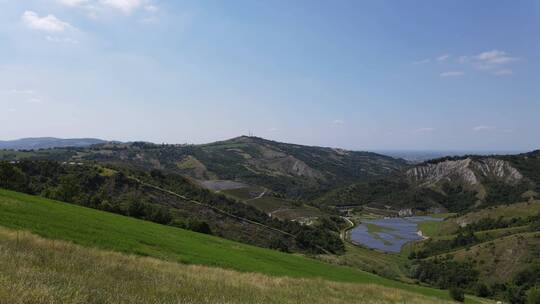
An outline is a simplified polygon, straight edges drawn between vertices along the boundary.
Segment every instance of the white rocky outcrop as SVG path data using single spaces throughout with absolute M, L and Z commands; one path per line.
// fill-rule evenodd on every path
M 484 158 L 477 160 L 469 158 L 458 160 L 450 160 L 444 161 L 434 164 L 429 164 L 412 168 L 405 173 L 409 178 L 423 186 L 428 186 L 436 184 L 442 181 L 450 181 L 457 182 L 472 186 L 478 185 L 483 178 L 495 178 L 503 181 L 507 183 L 515 184 L 524 178 L 519 171 L 513 167 L 506 161 L 494 158 Z

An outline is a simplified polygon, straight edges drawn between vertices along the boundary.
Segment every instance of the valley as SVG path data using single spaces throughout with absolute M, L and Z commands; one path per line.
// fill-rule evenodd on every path
M 538 151 L 523 154 L 485 157 L 471 155 L 430 160 L 416 165 L 373 153 L 287 144 L 246 136 L 203 145 L 159 145 L 148 143 L 100 143 L 85 147 L 66 147 L 19 151 L 5 150 L 0 153 L 0 187 L 8 190 L 0 190 L 0 222 L 8 235 L 20 230 L 29 232 L 29 240 L 36 237 L 70 242 L 85 248 L 95 248 L 96 257 L 111 251 L 162 260 L 168 263 L 203 265 L 235 272 L 232 276 L 242 281 L 243 273 L 259 273 L 272 283 L 272 277 L 286 277 L 292 280 L 322 280 L 325 284 L 369 284 L 429 297 L 434 301 L 450 300 L 448 290 L 467 295 L 467 303 L 488 303 L 494 299 L 520 303 L 540 279 L 527 271 L 540 265 L 539 228 L 540 204 L 538 200 L 540 155 Z M 399 298 L 380 300 L 390 303 L 400 302 Z M 292 301 L 288 294 L 280 298 L 284 302 Z M 174 292 L 163 297 L 175 297 Z

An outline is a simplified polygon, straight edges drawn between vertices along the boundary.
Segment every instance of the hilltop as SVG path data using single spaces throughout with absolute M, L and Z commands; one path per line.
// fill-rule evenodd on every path
M 374 181 L 362 182 L 340 188 L 329 193 L 318 200 L 320 204 L 347 205 L 368 205 L 380 207 L 389 206 L 399 209 L 409 208 L 424 212 L 431 210 L 431 212 L 442 211 L 460 212 L 502 204 L 525 201 L 539 197 L 540 183 L 540 154 L 537 150 L 532 152 L 514 155 L 496 155 L 486 156 L 470 155 L 458 157 L 449 157 L 428 161 Z
M 213 183 L 204 183 L 204 181 L 234 181 L 252 185 L 261 186 L 291 198 L 312 198 L 338 186 L 377 178 L 397 172 L 406 166 L 406 161 L 370 152 L 362 152 L 323 147 L 316 147 L 276 142 L 256 137 L 242 136 L 228 140 L 199 145 L 162 145 L 143 142 L 123 143 L 104 143 L 83 148 L 64 148 L 26 153 L 1 153 L 0 158 L 5 160 L 24 159 L 51 159 L 61 161 L 93 161 L 148 170 L 157 169 L 167 172 L 183 174 L 212 188 Z

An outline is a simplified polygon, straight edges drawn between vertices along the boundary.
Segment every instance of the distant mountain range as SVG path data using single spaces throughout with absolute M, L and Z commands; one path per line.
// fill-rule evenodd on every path
M 14 140 L 6 141 L 0 141 L 0 149 L 21 150 L 30 150 L 43 149 L 63 147 L 84 147 L 96 144 L 106 143 L 107 141 L 99 139 L 91 138 L 81 138 L 65 139 L 49 137 L 40 137 L 38 138 L 26 138 Z

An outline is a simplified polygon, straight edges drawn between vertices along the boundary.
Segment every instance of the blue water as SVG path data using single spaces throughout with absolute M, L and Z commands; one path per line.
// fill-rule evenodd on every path
M 422 239 L 422 237 L 418 235 L 418 222 L 429 221 L 442 221 L 442 219 L 428 216 L 414 216 L 412 217 L 365 220 L 351 231 L 351 239 L 355 242 L 363 245 L 367 247 L 376 249 L 387 252 L 400 252 L 402 246 L 408 242 Z M 366 223 L 374 224 L 389 229 L 379 232 L 370 233 L 367 228 Z

